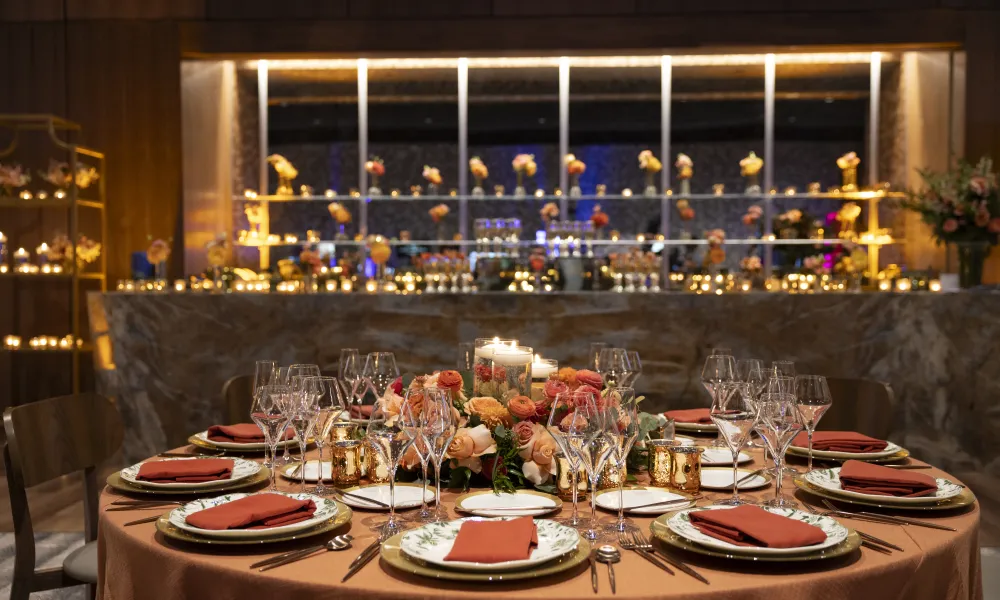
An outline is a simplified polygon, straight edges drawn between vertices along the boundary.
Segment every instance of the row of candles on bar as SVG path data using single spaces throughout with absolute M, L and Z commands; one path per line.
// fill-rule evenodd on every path
M 772 277 L 764 280 L 764 289 L 769 292 L 802 293 L 841 292 L 856 292 L 861 291 L 860 279 L 838 277 L 827 274 L 816 275 L 810 274 L 791 273 L 781 277 Z M 701 294 L 747 293 L 754 290 L 754 281 L 746 276 L 727 274 L 693 274 L 675 273 L 668 274 L 672 290 Z M 919 276 L 913 277 L 901 276 L 894 279 L 886 278 L 878 278 L 876 287 L 879 292 L 895 292 L 902 293 L 917 291 L 941 292 L 943 288 L 940 280 Z
M 62 274 L 64 270 L 63 265 L 56 263 L 50 263 L 48 256 L 50 247 L 44 242 L 36 248 L 37 264 L 32 263 L 30 253 L 22 247 L 13 253 L 13 272 L 21 274 Z M 0 231 L 0 274 L 9 273 L 11 268 L 7 263 L 7 237 Z
M 52 336 L 35 336 L 30 338 L 28 342 L 28 349 L 35 350 L 67 350 L 82 347 L 83 340 L 72 335 L 67 335 L 62 337 Z M 13 335 L 6 335 L 3 342 L 5 350 L 19 350 L 23 349 L 21 336 Z
M 41 190 L 35 193 L 28 190 L 22 190 L 17 196 L 22 200 L 28 201 L 33 199 L 42 200 L 46 200 L 49 196 L 48 192 Z M 66 191 L 60 189 L 53 192 L 53 197 L 57 199 L 65 199 L 67 195 Z

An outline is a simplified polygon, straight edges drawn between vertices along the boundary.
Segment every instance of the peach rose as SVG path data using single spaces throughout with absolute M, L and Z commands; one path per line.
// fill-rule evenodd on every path
M 522 473 L 526 479 L 536 485 L 540 485 L 548 482 L 552 475 L 554 464 L 544 465 L 540 465 L 531 460 L 526 460 L 522 466 Z
M 578 428 L 585 424 L 586 419 L 583 415 L 576 411 L 568 414 L 560 421 L 559 429 L 564 432 L 569 432 L 574 426 Z
M 543 465 L 548 465 L 552 463 L 557 450 L 557 446 L 553 438 L 547 434 L 540 437 L 535 443 L 531 458 L 536 464 Z
M 510 399 L 507 406 L 508 411 L 516 418 L 523 421 L 535 416 L 536 412 L 535 403 L 529 397 L 521 395 Z
M 523 446 L 532 440 L 534 433 L 534 424 L 527 421 L 523 421 L 513 425 L 513 435 L 519 446 Z
M 543 390 L 544 396 L 551 400 L 556 398 L 557 394 L 569 391 L 569 386 L 564 382 L 558 379 L 550 379 L 545 382 Z
M 493 397 L 482 396 L 480 397 L 475 397 L 468 400 L 465 405 L 465 412 L 471 415 L 477 415 L 481 416 L 483 413 L 496 408 L 502 408 L 502 404 Z
M 456 434 L 449 446 L 447 452 L 449 457 L 460 460 L 470 458 L 473 454 L 475 448 L 475 444 L 472 438 L 469 434 L 467 428 L 461 428 Z
M 599 390 L 603 387 L 603 379 L 601 375 L 591 370 L 583 369 L 576 372 L 576 381 L 582 386 L 590 386 Z
M 457 392 L 461 391 L 464 384 L 461 374 L 457 371 L 453 370 L 447 370 L 442 372 L 438 375 L 437 382 L 437 386 L 441 388 L 447 389 L 453 392 Z
M 470 429 L 465 428 L 474 443 L 474 455 L 480 455 L 496 451 L 496 446 L 488 428 L 482 424 Z

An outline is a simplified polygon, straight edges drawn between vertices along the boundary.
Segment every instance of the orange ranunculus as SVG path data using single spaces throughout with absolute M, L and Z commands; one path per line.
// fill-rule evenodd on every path
M 598 390 L 603 389 L 603 379 L 601 375 L 591 370 L 582 369 L 576 372 L 576 380 L 581 385 L 588 385 Z
M 718 264 L 722 263 L 725 259 L 725 251 L 720 247 L 714 247 L 709 250 L 709 259 L 712 264 Z
M 535 416 L 536 412 L 535 403 L 529 397 L 521 395 L 522 396 L 516 396 L 508 401 L 507 408 L 511 415 L 520 420 L 525 420 Z
M 551 401 L 560 393 L 568 391 L 569 387 L 566 383 L 559 379 L 551 378 L 545 382 L 543 390 L 543 395 Z
M 452 370 L 442 371 L 438 376 L 437 383 L 439 387 L 447 389 L 453 392 L 458 392 L 462 390 L 464 383 L 461 375 L 458 371 Z
M 591 218 L 592 225 L 596 228 L 603 228 L 609 224 L 609 218 L 607 213 L 601 212 L 594 212 Z
M 571 390 L 578 386 L 577 379 L 577 370 L 571 367 L 564 367 L 559 369 L 557 375 L 559 379 L 567 385 Z

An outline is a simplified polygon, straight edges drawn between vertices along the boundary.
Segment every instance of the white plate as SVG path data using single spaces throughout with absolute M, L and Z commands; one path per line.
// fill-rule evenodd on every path
M 195 437 L 204 442 L 212 445 L 221 449 L 227 449 L 243 451 L 262 451 L 266 449 L 266 443 L 237 443 L 212 440 L 208 439 L 207 430 L 195 434 Z M 278 443 L 277 448 L 283 448 L 287 445 L 297 444 L 297 438 L 293 438 Z
M 686 496 L 675 493 L 665 489 L 652 487 L 644 488 L 633 488 L 622 491 L 624 508 L 626 512 L 634 514 L 657 515 L 687 508 L 694 504 L 693 500 L 688 502 L 633 509 L 629 507 L 636 507 L 648 505 L 654 502 L 661 502 L 686 499 Z M 619 494 L 617 489 L 611 489 L 598 493 L 595 502 L 600 508 L 617 513 L 619 507 Z
M 844 459 L 869 460 L 887 457 L 897 453 L 904 448 L 890 441 L 885 450 L 876 452 L 858 453 L 813 450 L 813 454 L 814 458 Z M 808 456 L 808 447 L 789 446 L 789 451 L 793 454 Z
M 693 446 L 697 443 L 695 439 L 689 437 L 681 436 L 674 436 L 674 441 L 678 442 L 680 445 L 687 446 Z
M 473 571 L 508 571 L 536 566 L 564 555 L 574 550 L 579 543 L 579 536 L 575 529 L 560 524 L 550 520 L 536 519 L 538 545 L 532 552 L 528 559 L 493 563 L 481 563 L 443 560 L 450 552 L 462 523 L 468 520 L 503 520 L 478 517 L 471 517 L 447 522 L 431 523 L 404 533 L 399 544 L 402 552 L 409 556 L 433 565 L 450 569 Z
M 714 466 L 727 465 L 731 467 L 733 463 L 732 451 L 727 448 L 706 448 L 701 457 L 701 464 L 704 466 Z M 738 464 L 744 464 L 751 461 L 751 456 L 741 451 L 738 456 Z
M 317 482 L 318 470 L 318 460 L 310 460 L 306 462 L 305 473 L 305 481 L 312 483 Z M 294 481 L 301 481 L 301 474 L 297 472 L 294 475 L 291 473 L 301 465 L 296 461 L 280 469 L 279 472 L 284 478 Z M 332 467 L 331 463 L 324 461 L 322 469 L 324 482 L 332 480 Z
M 710 507 L 695 508 L 683 511 L 670 518 L 667 522 L 668 527 L 676 534 L 690 541 L 709 547 L 731 553 L 754 555 L 791 555 L 809 553 L 835 546 L 845 540 L 849 534 L 849 530 L 832 518 L 813 514 L 795 509 L 785 508 L 764 508 L 769 512 L 804 522 L 821 528 L 828 537 L 820 544 L 795 548 L 775 548 L 739 546 L 710 536 L 702 532 L 690 522 L 689 515 L 693 511 L 712 510 L 729 510 L 735 507 L 721 506 L 708 506 Z
M 702 433 L 713 432 L 717 432 L 717 426 L 713 423 L 706 424 L 698 423 L 685 423 L 675 422 L 675 431 L 699 432 Z
M 421 506 L 421 484 L 407 484 L 395 483 L 395 509 L 407 509 Z M 390 489 L 388 484 L 381 484 L 359 487 L 346 488 L 342 490 L 354 496 L 359 496 L 376 500 L 388 505 L 390 501 Z M 346 495 L 341 495 L 340 501 L 352 507 L 372 511 L 386 511 L 389 509 L 354 499 Z M 433 503 L 435 495 L 434 489 L 431 485 L 427 485 L 423 495 L 428 503 Z
M 733 472 L 731 468 L 703 468 L 701 471 L 701 487 L 707 489 L 731 491 L 733 486 Z M 770 479 L 763 475 L 759 474 L 739 484 L 739 490 L 744 490 L 755 489 L 764 487 L 769 483 Z M 738 469 L 737 480 L 748 475 L 753 471 L 745 469 Z
M 312 499 L 316 506 L 316 510 L 312 518 L 292 524 L 265 529 L 253 529 L 209 530 L 200 528 L 187 524 L 186 520 L 187 516 L 206 509 L 237 500 L 250 495 L 245 493 L 234 493 L 212 498 L 196 500 L 175 509 L 169 513 L 168 518 L 169 522 L 176 527 L 190 533 L 204 537 L 251 539 L 261 539 L 308 529 L 333 517 L 337 512 L 336 501 L 309 494 L 300 493 L 296 494 L 286 493 L 281 494 L 297 499 Z
M 857 498 L 872 501 L 876 501 L 886 504 L 912 505 L 923 504 L 933 504 L 939 501 L 957 496 L 962 493 L 962 487 L 948 480 L 940 478 L 936 479 L 937 491 L 932 495 L 917 497 L 900 497 L 861 493 L 842 489 L 839 475 L 841 468 L 816 469 L 804 475 L 804 481 L 838 495 Z
M 135 485 L 153 488 L 186 489 L 209 488 L 229 485 L 257 474 L 261 468 L 260 464 L 249 460 L 238 458 L 231 458 L 234 462 L 233 472 L 230 478 L 204 482 L 151 482 L 136 479 L 142 462 L 123 469 L 120 473 L 122 479 Z M 203 460 L 203 458 L 194 457 L 190 458 L 177 458 L 150 459 L 154 460 Z
M 515 494 L 506 493 L 496 494 L 491 491 L 484 493 L 475 493 L 464 496 L 456 502 L 456 508 L 479 516 L 494 517 L 508 517 L 534 515 L 542 514 L 556 510 L 561 506 L 561 502 L 557 497 L 527 490 L 520 490 Z M 516 507 L 526 507 L 524 511 L 516 510 L 489 510 L 493 509 L 509 509 Z

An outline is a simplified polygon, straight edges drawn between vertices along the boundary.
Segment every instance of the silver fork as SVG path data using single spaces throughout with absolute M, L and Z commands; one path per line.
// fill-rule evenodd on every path
M 646 550 L 658 558 L 668 563 L 690 576 L 708 585 L 709 581 L 699 573 L 681 561 L 656 548 L 652 543 L 652 539 L 644 537 L 638 530 L 633 530 L 632 535 L 633 539 L 637 546 Z
M 858 529 L 854 529 L 863 540 L 863 545 L 867 545 L 877 551 L 888 554 L 890 549 L 904 552 L 903 548 L 872 535 L 864 532 Z M 832 511 L 822 512 L 815 509 L 807 504 L 803 503 L 803 505 L 807 511 L 820 516 L 830 516 L 835 513 Z M 871 522 L 884 523 L 883 521 L 868 520 Z
M 648 550 L 640 547 L 632 541 L 629 540 L 625 532 L 619 530 L 618 537 L 620 546 L 624 549 L 634 551 L 648 561 L 670 574 L 673 575 L 675 574 L 671 568 L 665 563 L 661 561 Z

